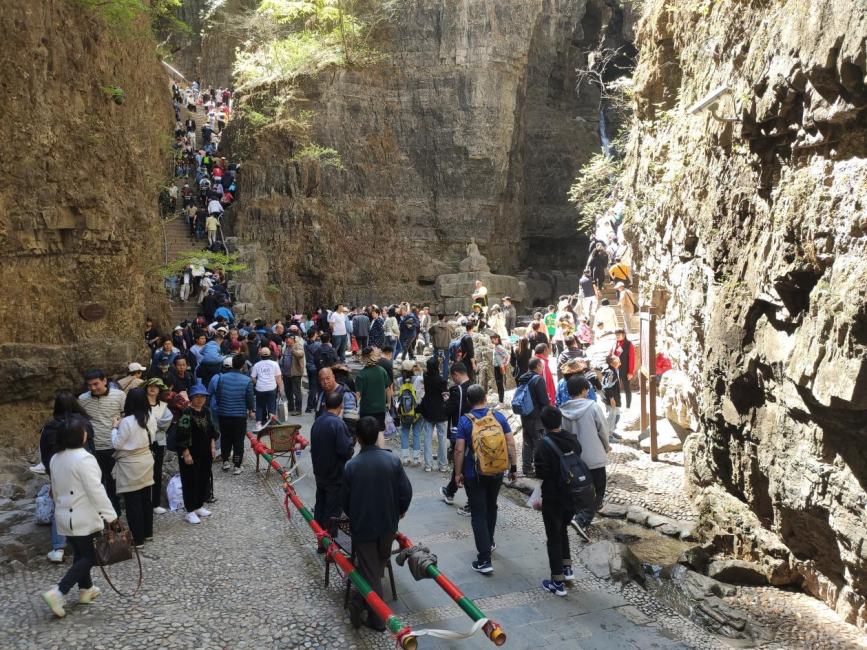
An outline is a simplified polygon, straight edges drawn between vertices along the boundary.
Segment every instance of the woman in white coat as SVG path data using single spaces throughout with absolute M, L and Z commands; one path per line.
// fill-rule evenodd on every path
M 169 408 L 164 396 L 168 388 L 160 378 L 153 378 L 144 382 L 142 386 L 146 391 L 152 414 L 156 420 L 157 428 L 156 436 L 151 445 L 151 450 L 154 460 L 154 471 L 153 475 L 154 481 L 151 492 L 152 509 L 154 514 L 164 514 L 167 510 L 161 506 L 162 492 L 162 472 L 163 462 L 166 446 L 166 436 L 168 429 L 172 426 L 173 414 Z
M 154 459 L 151 450 L 151 444 L 156 438 L 158 426 L 144 389 L 138 388 L 132 390 L 127 396 L 124 411 L 126 417 L 118 421 L 112 432 L 112 441 L 115 452 L 116 463 L 112 472 L 116 482 L 116 493 L 124 496 L 128 525 L 137 548 L 143 548 L 144 542 L 153 540 L 153 514 L 151 488 L 153 484 Z
M 96 562 L 93 541 L 107 523 L 115 525 L 117 515 L 101 482 L 102 474 L 95 457 L 84 448 L 87 438 L 86 421 L 82 419 L 70 419 L 68 424 L 59 428 L 56 438 L 57 453 L 51 458 L 50 465 L 52 493 L 56 504 L 55 519 L 58 533 L 64 535 L 74 551 L 73 564 L 59 583 L 42 596 L 57 616 L 65 616 L 66 595 L 76 583 L 80 589 L 78 603 L 89 604 L 101 591 L 93 584 L 89 573 Z

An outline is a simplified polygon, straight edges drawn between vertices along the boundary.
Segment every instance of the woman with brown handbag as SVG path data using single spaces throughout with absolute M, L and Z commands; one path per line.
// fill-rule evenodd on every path
M 73 564 L 59 583 L 43 594 L 44 599 L 59 618 L 65 616 L 66 595 L 75 583 L 80 588 L 78 604 L 88 604 L 100 593 L 99 588 L 93 585 L 89 572 L 96 562 L 94 540 L 103 530 L 106 523 L 117 526 L 117 515 L 101 482 L 101 471 L 95 457 L 84 448 L 87 440 L 86 420 L 78 418 L 59 428 L 56 438 L 57 453 L 51 458 L 50 465 L 52 491 L 56 505 L 55 518 L 58 533 L 64 535 L 74 551 Z

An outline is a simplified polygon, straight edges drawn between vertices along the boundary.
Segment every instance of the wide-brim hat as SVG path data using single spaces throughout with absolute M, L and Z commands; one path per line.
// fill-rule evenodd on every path
M 188 397 L 192 398 L 193 397 L 201 395 L 202 396 L 209 396 L 208 390 L 201 384 L 195 384 L 188 392 Z
M 142 385 L 144 387 L 156 386 L 158 388 L 162 391 L 169 390 L 168 387 L 161 378 L 152 378 L 145 381 Z
M 570 375 L 577 374 L 584 371 L 588 365 L 585 360 L 575 359 L 564 364 L 561 367 L 560 371 L 561 375 Z

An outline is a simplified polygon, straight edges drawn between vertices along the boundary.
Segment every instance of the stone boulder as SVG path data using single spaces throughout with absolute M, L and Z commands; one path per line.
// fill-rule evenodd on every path
M 752 562 L 734 559 L 725 559 L 711 561 L 707 567 L 707 575 L 713 579 L 728 583 L 762 586 L 768 584 L 768 579 L 762 566 Z
M 676 423 L 683 429 L 691 431 L 697 431 L 699 427 L 698 418 L 698 405 L 695 390 L 686 374 L 678 370 L 670 370 L 662 375 L 659 385 L 660 401 L 661 408 L 660 413 L 669 420 Z
M 681 451 L 688 432 L 678 425 L 677 423 L 667 419 L 662 419 L 657 421 L 657 449 L 659 453 Z M 642 432 L 640 444 L 642 450 L 646 453 L 650 453 L 650 434 L 649 429 Z
M 513 276 L 499 275 L 483 272 L 466 272 L 468 273 L 447 274 L 438 276 L 435 285 L 436 298 L 443 303 L 443 307 L 446 313 L 460 311 L 465 314 L 472 310 L 472 295 L 475 290 L 475 282 L 481 279 L 488 292 L 488 305 L 499 304 L 502 296 L 508 296 L 512 298 L 517 310 L 521 311 L 521 305 L 529 298 L 526 285 Z
M 590 572 L 598 578 L 609 579 L 615 582 L 625 582 L 633 579 L 643 583 L 645 578 L 645 574 L 640 561 L 628 546 L 605 540 L 586 545 L 578 554 L 578 559 L 587 567 Z

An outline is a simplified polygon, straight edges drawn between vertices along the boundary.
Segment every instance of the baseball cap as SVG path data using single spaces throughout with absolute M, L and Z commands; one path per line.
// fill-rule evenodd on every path
M 271 353 L 271 352 L 270 348 L 266 346 L 267 347 L 262 347 L 259 351 L 259 356 L 262 357 L 269 357 Z
M 128 372 L 146 371 L 146 368 L 140 364 L 136 362 L 133 362 L 128 365 Z
M 196 384 L 188 391 L 188 396 L 191 397 L 202 395 L 207 396 L 209 395 L 208 390 L 201 384 Z
M 223 364 L 222 364 L 224 368 L 232 368 L 233 357 L 232 356 L 228 356 L 223 360 Z

